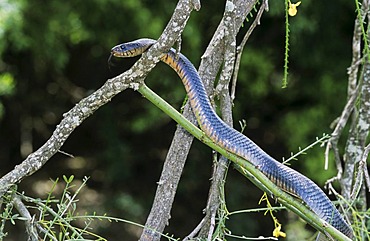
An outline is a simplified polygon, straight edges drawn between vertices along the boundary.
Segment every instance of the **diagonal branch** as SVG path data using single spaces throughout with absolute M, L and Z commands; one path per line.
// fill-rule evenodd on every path
M 42 167 L 61 147 L 73 131 L 87 118 L 94 113 L 97 109 L 110 101 L 116 94 L 135 84 L 135 82 L 132 82 L 134 73 L 142 72 L 144 68 L 139 69 L 137 63 L 134 67 L 125 73 L 114 79 L 109 80 L 99 89 L 89 96 L 80 101 L 78 104 L 69 111 L 63 115 L 63 119 L 57 126 L 51 137 L 47 140 L 45 144 L 36 151 L 28 156 L 22 163 L 18 165 L 10 172 L 3 176 L 0 180 L 0 198 L 8 190 L 10 186 L 19 182 L 27 176 L 31 175 Z M 143 81 L 142 77 L 139 81 Z
M 15 195 L 14 193 L 12 202 L 14 206 L 18 211 L 21 216 L 25 219 L 26 230 L 28 235 L 28 240 L 31 241 L 37 241 L 39 240 L 38 237 L 37 229 L 34 221 L 34 217 L 32 217 L 24 203 L 22 201 L 20 197 L 16 194 Z
M 278 187 L 251 163 L 244 159 L 237 156 L 236 155 L 225 150 L 220 146 L 215 143 L 198 128 L 193 124 L 191 123 L 175 109 L 161 98 L 144 84 L 142 84 L 138 90 L 142 95 L 163 111 L 174 120 L 181 125 L 196 138 L 231 161 L 236 164 L 235 167 L 246 177 L 262 190 L 274 196 L 278 202 L 282 203 L 282 204 L 302 218 L 308 223 L 321 232 L 329 235 L 336 240 L 350 241 L 350 239 L 330 225 L 330 224 L 321 219 L 307 207 L 301 203 L 301 201 L 289 195 Z
M 195 7 L 191 4 L 198 1 L 180 0 L 176 8 L 172 17 L 163 33 L 156 44 L 130 69 L 124 73 L 112 79 L 110 79 L 99 89 L 87 97 L 83 99 L 74 107 L 69 111 L 63 115 L 63 118 L 54 131 L 51 137 L 40 148 L 30 155 L 20 164 L 7 174 L 0 178 L 0 198 L 13 185 L 19 182 L 24 178 L 39 170 L 61 147 L 74 130 L 87 118 L 91 115 L 98 109 L 109 102 L 117 94 L 128 88 L 138 89 L 139 86 L 143 81 L 145 77 L 152 69 L 159 60 L 161 53 L 166 52 L 180 36 L 185 26 L 191 11 Z
M 237 54 L 235 64 L 235 68 L 232 82 L 231 91 L 231 101 L 233 102 L 235 98 L 236 86 L 239 70 L 241 59 L 242 53 L 245 46 L 249 38 L 253 31 L 260 23 L 261 18 L 264 11 L 268 11 L 268 0 L 263 0 L 255 18 L 253 22 L 248 30 L 244 36 L 243 39 L 240 44 L 237 48 Z
M 146 221 L 146 228 L 142 234 L 140 240 L 158 240 L 160 237 L 151 231 L 153 229 L 162 232 L 168 222 L 172 205 L 179 180 L 189 151 L 193 140 L 193 136 L 188 134 L 181 126 L 178 126 L 176 131 L 166 158 L 153 203 L 150 213 Z M 212 95 L 214 83 L 220 68 L 223 62 L 223 52 L 224 26 L 224 18 L 223 18 L 202 58 L 198 72 L 210 96 Z M 238 12 L 234 17 L 236 22 L 235 26 L 236 30 L 240 28 L 245 18 L 256 2 L 256 0 L 237 0 L 233 2 Z M 187 103 L 184 108 L 183 115 L 193 123 L 197 122 L 191 110 L 189 103 Z M 213 175 L 212 180 L 217 179 Z M 200 230 L 201 226 L 197 229 Z

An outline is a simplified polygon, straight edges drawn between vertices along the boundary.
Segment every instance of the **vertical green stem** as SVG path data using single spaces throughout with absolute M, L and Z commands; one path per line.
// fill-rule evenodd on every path
M 282 88 L 286 88 L 288 83 L 288 69 L 289 45 L 289 17 L 288 12 L 289 4 L 289 0 L 285 0 L 285 44 L 284 63 L 284 74 L 282 84 Z

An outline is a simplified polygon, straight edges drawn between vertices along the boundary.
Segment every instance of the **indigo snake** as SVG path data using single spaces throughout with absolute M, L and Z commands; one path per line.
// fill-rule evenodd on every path
M 266 153 L 257 145 L 247 137 L 223 122 L 213 109 L 199 75 L 192 63 L 182 54 L 173 49 L 161 57 L 162 61 L 174 69 L 181 79 L 185 87 L 193 111 L 197 119 L 199 126 L 210 139 L 227 150 L 249 161 L 278 186 L 285 191 L 299 198 L 306 203 L 307 206 L 321 218 L 350 238 L 353 238 L 353 232 L 351 228 L 323 191 L 312 181 L 300 173 L 277 161 Z M 112 48 L 111 52 L 111 56 L 120 57 L 132 57 L 142 54 L 157 41 L 150 39 L 139 39 L 134 41 L 118 45 Z

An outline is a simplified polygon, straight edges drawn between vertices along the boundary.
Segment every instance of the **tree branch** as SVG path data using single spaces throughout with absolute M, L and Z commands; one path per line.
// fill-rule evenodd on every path
M 10 186 L 19 182 L 27 176 L 31 175 L 42 167 L 60 148 L 74 130 L 77 127 L 88 117 L 94 113 L 97 109 L 110 101 L 112 97 L 127 88 L 135 84 L 132 75 L 136 74 L 139 72 L 146 73 L 143 67 L 138 67 L 139 63 L 125 73 L 114 79 L 108 80 L 103 86 L 88 97 L 82 100 L 74 107 L 69 111 L 63 115 L 63 119 L 57 126 L 51 137 L 47 140 L 45 144 L 36 151 L 28 156 L 22 163 L 18 165 L 10 172 L 3 176 L 0 180 L 0 198 L 8 190 Z M 139 81 L 143 81 L 142 77 Z
M 361 56 L 361 50 L 362 28 L 363 20 L 366 16 L 367 11 L 368 7 L 367 0 L 364 0 L 364 4 L 362 4 L 361 10 L 358 14 L 358 16 L 355 20 L 353 36 L 352 43 L 352 61 L 351 65 L 348 69 L 348 87 L 347 92 L 348 98 L 347 102 L 337 123 L 334 130 L 331 135 L 331 137 L 327 144 L 325 154 L 325 169 L 329 168 L 328 167 L 329 157 L 329 150 L 332 149 L 334 153 L 334 157 L 336 166 L 338 172 L 336 177 L 329 179 L 326 183 L 326 185 L 336 180 L 341 180 L 343 172 L 343 168 L 341 160 L 341 156 L 339 152 L 338 143 L 339 139 L 341 136 L 344 128 L 347 124 L 349 118 L 353 112 L 358 112 L 355 108 L 355 104 L 360 92 L 360 85 L 358 82 L 358 73 L 360 65 L 363 60 Z M 349 188 L 344 192 L 347 192 L 347 197 L 349 197 Z M 346 172 L 350 172 L 351 170 L 347 169 L 346 168 Z M 357 114 L 352 114 L 353 117 L 357 116 Z M 352 172 L 355 169 L 351 168 Z
M 16 194 L 15 195 L 14 193 L 12 202 L 14 206 L 18 211 L 21 216 L 25 219 L 26 230 L 28 235 L 28 241 L 38 241 L 38 235 L 36 226 L 32 217 L 27 208 L 22 201 L 20 197 Z
M 241 58 L 243 50 L 251 34 L 256 27 L 260 24 L 260 20 L 264 11 L 268 11 L 268 0 L 263 0 L 259 10 L 253 22 L 244 36 L 242 41 L 236 50 L 237 52 L 235 67 L 232 83 L 231 90 L 231 101 L 233 102 L 235 98 L 236 86 L 239 70 Z
M 363 181 L 364 168 L 360 169 L 361 163 L 362 162 L 365 150 L 366 140 L 369 134 L 370 122 L 370 64 L 368 61 L 364 66 L 364 72 L 362 76 L 361 87 L 360 102 L 361 104 L 358 111 L 358 116 L 352 124 L 346 146 L 346 155 L 345 170 L 342 180 L 341 178 L 342 195 L 350 201 L 351 196 L 353 201 L 358 195 L 360 199 L 366 199 L 365 193 L 359 194 L 364 190 Z M 366 200 L 364 206 L 360 207 L 360 210 L 366 210 Z M 357 171 L 355 171 L 356 165 L 357 167 Z M 352 182 L 355 178 L 356 182 Z
M 185 131 L 182 127 L 178 126 L 164 163 L 161 175 L 156 192 L 151 210 L 146 221 L 144 229 L 139 240 L 141 241 L 160 240 L 160 233 L 162 233 L 170 218 L 170 214 L 177 188 L 187 156 L 191 146 L 193 138 L 189 133 Z M 162 36 L 169 34 L 173 35 L 172 31 L 179 26 L 181 27 L 181 32 L 182 32 L 189 17 L 192 10 L 191 6 L 189 3 L 184 6 L 183 1 L 179 1 L 173 15 Z M 196 0 L 192 0 L 192 4 L 194 5 L 194 9 L 199 10 L 200 8 L 200 1 Z M 184 112 L 189 116 L 191 112 L 190 106 L 186 106 Z M 178 19 L 183 17 L 182 25 L 179 25 L 175 19 Z M 194 123 L 196 123 L 196 119 L 193 115 L 190 119 Z M 181 40 L 180 35 L 178 35 L 174 40 Z
M 165 162 L 157 189 L 153 204 L 145 226 L 149 228 L 142 233 L 140 240 L 158 240 L 159 236 L 152 232 L 150 229 L 154 229 L 162 233 L 170 217 L 170 212 L 179 180 L 181 176 L 182 170 L 192 143 L 193 136 L 187 134 L 181 126 L 178 125 L 168 153 Z M 223 17 L 207 49 L 203 55 L 201 63 L 198 72 L 205 85 L 208 94 L 212 97 L 214 82 L 218 73 L 223 60 L 223 55 L 224 21 Z M 255 0 L 238 0 L 234 2 L 237 13 L 234 17 L 236 24 L 236 29 L 239 29 L 247 15 L 257 1 Z M 189 103 L 187 103 L 184 108 L 183 115 L 193 123 L 196 124 L 196 120 L 191 110 Z M 213 175 L 212 180 L 220 179 Z
M 215 89 L 215 94 L 220 100 L 220 109 L 222 118 L 229 126 L 233 126 L 232 110 L 232 106 L 229 89 L 229 85 L 234 69 L 237 29 L 235 22 L 236 16 L 236 1 L 226 1 L 223 19 L 223 32 L 224 36 L 222 49 L 224 49 L 223 56 L 222 55 L 223 63 L 220 78 Z M 229 166 L 229 161 L 222 155 L 217 162 L 217 154 L 214 163 L 214 169 L 205 212 L 206 212 L 205 221 L 202 228 L 199 233 L 199 238 L 205 238 L 209 241 L 211 241 L 215 229 L 217 212 L 219 208 L 221 200 L 221 188 L 225 183 L 226 174 Z
M 276 200 L 305 220 L 305 221 L 316 229 L 325 234 L 329 235 L 336 240 L 350 241 L 350 239 L 330 225 L 330 224 L 321 219 L 307 207 L 301 203 L 300 199 L 296 199 L 284 192 L 248 161 L 241 158 L 223 149 L 206 136 L 202 131 L 189 121 L 175 109 L 161 98 L 144 84 L 142 84 L 138 90 L 143 96 L 163 111 L 174 120 L 181 125 L 196 138 L 231 161 L 236 164 L 235 166 L 238 170 L 258 187 L 262 190 L 274 196 Z
M 237 33 L 246 17 L 258 1 L 240 1 L 227 1 L 225 5 L 225 13 L 208 47 L 203 55 L 199 70 L 200 75 L 210 96 L 219 95 L 221 102 L 221 110 L 224 120 L 231 125 L 232 124 L 231 105 L 228 88 L 228 83 L 233 72 L 235 57 L 235 49 L 236 44 L 231 45 L 235 38 Z M 223 183 L 225 174 L 228 166 L 227 161 L 224 157 L 220 157 L 219 161 L 215 162 L 214 171 L 211 179 L 212 181 L 206 208 L 206 215 L 201 222 L 202 225 L 198 225 L 196 229 L 199 229 L 199 237 L 210 238 L 213 232 L 213 225 L 218 207 L 220 203 L 220 192 L 219 188 Z M 215 80 L 223 63 L 222 76 L 216 88 L 216 93 L 212 95 Z M 193 237 L 197 233 L 193 231 L 185 240 Z M 228 47 L 234 48 L 234 50 L 227 50 Z
M 363 72 L 360 77 L 358 81 L 358 85 L 360 89 L 360 94 L 358 100 L 360 104 L 359 107 L 355 108 L 355 112 L 353 116 L 354 117 L 350 128 L 345 150 L 345 159 L 344 170 L 343 176 L 340 182 L 342 190 L 342 194 L 345 198 L 349 200 L 352 192 L 354 178 L 356 165 L 360 163 L 364 150 L 366 143 L 367 136 L 369 135 L 370 119 L 370 61 L 367 55 L 364 60 Z M 367 14 L 369 7 L 367 1 L 364 1 L 363 8 L 365 6 L 364 13 Z M 360 195 L 365 198 L 364 194 Z M 362 207 L 361 209 L 366 208 L 367 207 Z M 363 20 L 366 15 L 363 16 Z
M 10 187 L 10 186 L 19 182 L 24 178 L 39 170 L 61 147 L 70 135 L 81 123 L 98 109 L 110 101 L 117 94 L 128 88 L 132 88 L 136 90 L 143 81 L 146 76 L 152 69 L 159 60 L 161 53 L 169 51 L 168 50 L 180 36 L 188 19 L 189 14 L 193 8 L 192 1 L 188 0 L 180 0 L 176 8 L 172 17 L 163 33 L 156 44 L 152 48 L 146 52 L 140 60 L 136 62 L 132 68 L 118 76 L 109 80 L 99 89 L 87 97 L 83 99 L 72 109 L 63 115 L 63 118 L 56 128 L 51 137 L 47 140 L 45 144 L 36 151 L 28 156 L 22 163 L 18 165 L 10 172 L 0 178 L 0 198 Z

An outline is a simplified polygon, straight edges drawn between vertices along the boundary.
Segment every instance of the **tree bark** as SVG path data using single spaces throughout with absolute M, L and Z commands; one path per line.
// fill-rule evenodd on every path
M 328 181 L 329 183 L 338 178 L 341 188 L 341 193 L 347 204 L 343 205 L 344 208 L 343 213 L 347 214 L 348 219 L 352 219 L 349 213 L 353 207 L 360 212 L 367 211 L 366 188 L 366 179 L 369 183 L 369 174 L 366 167 L 366 161 L 368 154 L 369 146 L 365 147 L 369 135 L 370 121 L 370 63 L 368 46 L 362 46 L 361 41 L 367 42 L 370 35 L 365 32 L 364 25 L 365 19 L 369 20 L 368 12 L 369 10 L 369 0 L 364 0 L 359 11 L 355 21 L 352 45 L 352 61 L 351 65 L 348 69 L 348 99 L 327 147 L 327 152 L 332 147 L 338 172 L 338 176 Z M 348 136 L 345 146 L 345 152 L 343 156 L 343 165 L 339 151 L 338 143 L 343 131 L 350 119 L 350 127 Z M 364 232 L 359 227 L 358 235 L 364 240 Z M 366 227 L 366 218 L 363 218 L 359 226 Z M 347 203 L 353 206 L 348 208 Z M 335 192 L 332 186 L 331 189 Z
M 219 86 L 219 94 L 222 105 L 222 117 L 232 126 L 231 101 L 227 87 L 233 73 L 236 43 L 235 42 L 236 35 L 246 17 L 258 1 L 252 0 L 235 0 L 233 1 L 226 1 L 225 9 L 225 13 L 208 47 L 203 55 L 198 72 L 205 86 L 209 96 L 214 96 L 214 91 L 213 87 L 217 76 L 223 63 L 224 63 L 223 78 Z M 152 241 L 160 239 L 159 233 L 162 233 L 170 218 L 170 213 L 176 192 L 177 187 L 186 159 L 192 143 L 193 137 L 187 134 L 181 126 L 178 126 L 173 139 L 166 158 L 151 210 L 146 222 L 144 230 L 140 238 L 141 241 Z M 203 222 L 201 236 L 208 236 L 210 232 L 210 228 L 219 204 L 219 186 L 225 175 L 228 161 L 222 157 L 219 162 L 215 164 L 215 170 L 212 176 L 212 182 L 209 193 L 209 197 L 206 209 L 206 222 Z M 186 103 L 183 115 L 192 122 L 196 123 L 195 117 L 191 111 L 189 103 Z M 233 48 L 225 54 L 226 46 Z

